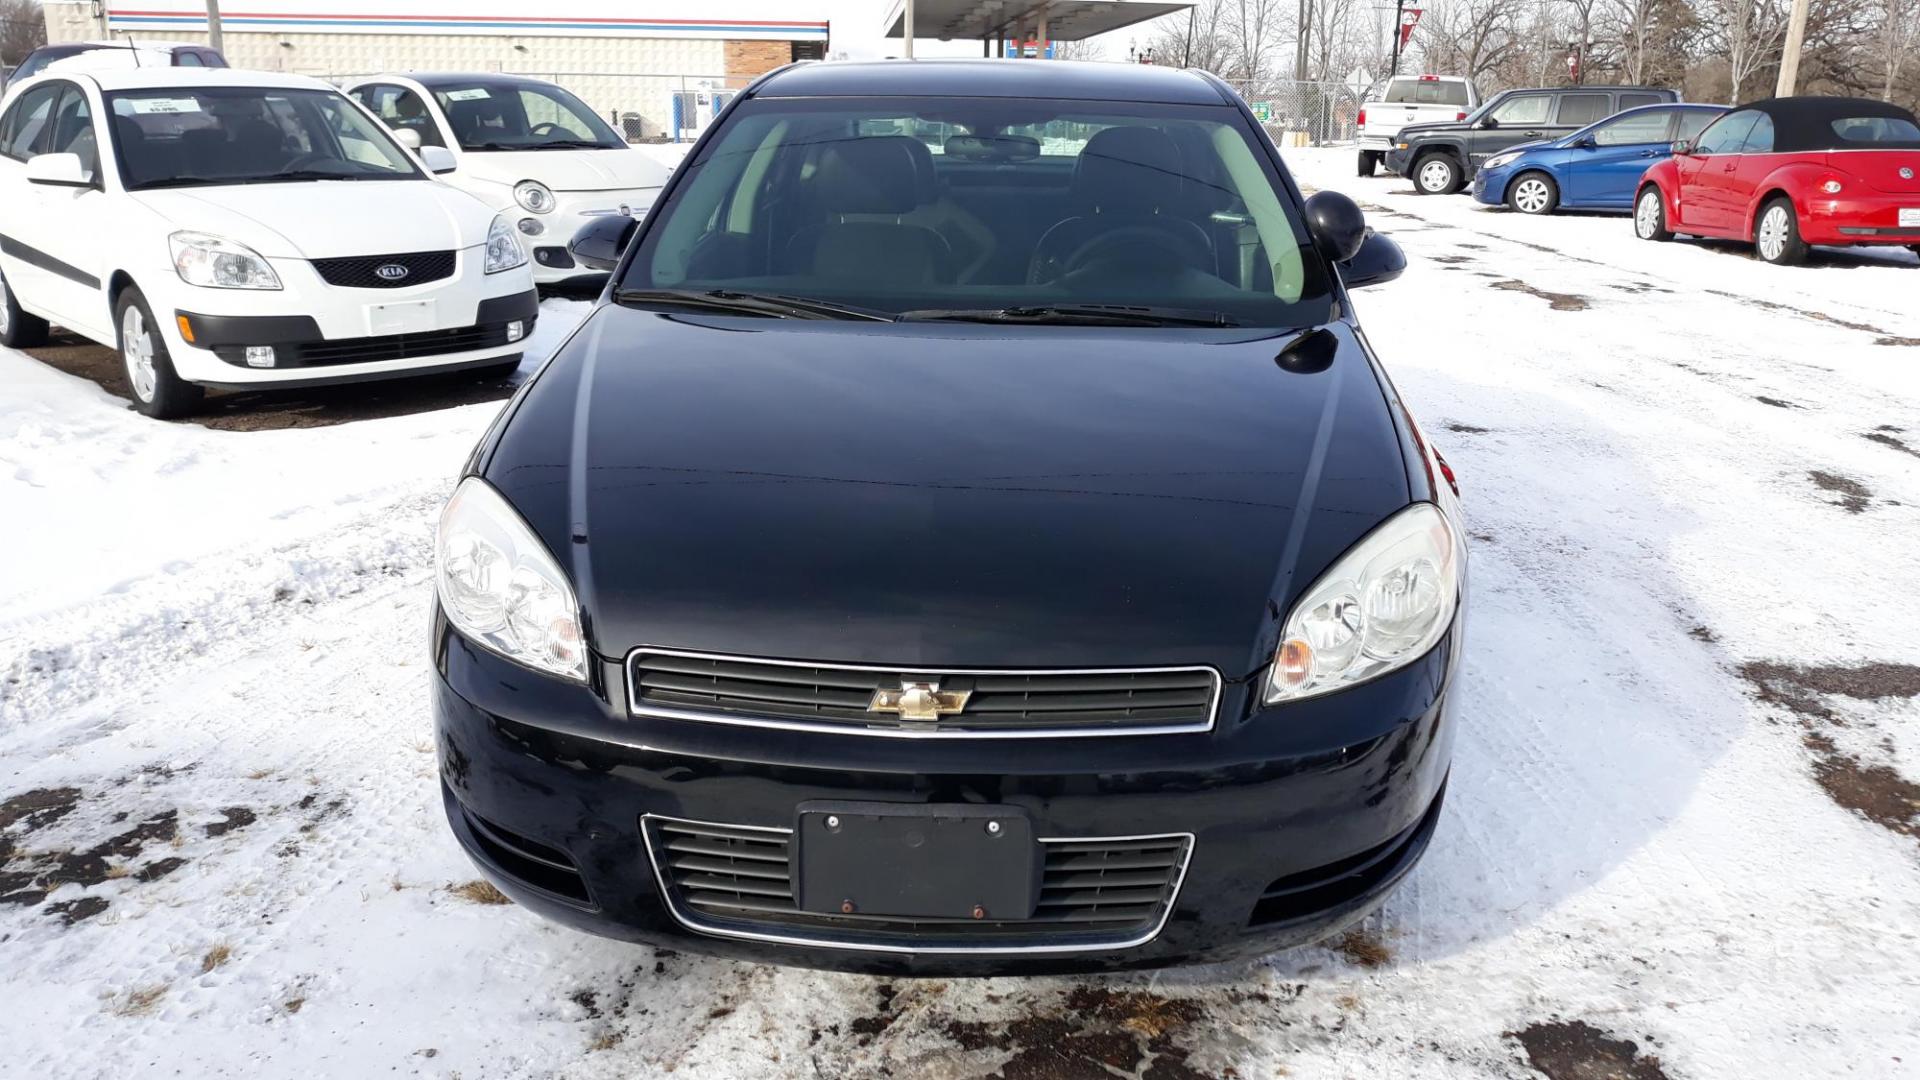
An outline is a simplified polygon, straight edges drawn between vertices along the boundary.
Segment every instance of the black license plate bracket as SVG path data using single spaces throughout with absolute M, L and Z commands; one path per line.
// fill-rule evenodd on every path
M 970 804 L 915 804 L 819 801 L 799 805 L 796 826 L 796 905 L 810 913 L 981 920 L 1024 920 L 1033 914 L 1042 875 L 1042 854 L 1030 819 L 1019 808 Z

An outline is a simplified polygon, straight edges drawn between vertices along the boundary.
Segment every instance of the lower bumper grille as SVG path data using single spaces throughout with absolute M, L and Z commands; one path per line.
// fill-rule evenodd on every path
M 511 345 L 506 322 L 443 330 L 370 337 L 320 340 L 288 344 L 264 342 L 258 344 L 274 346 L 274 368 L 338 365 L 421 358 Z M 244 346 L 215 346 L 213 351 L 222 361 L 246 367 Z M 532 328 L 531 321 L 524 323 L 522 341 Z
M 739 827 L 649 816 L 642 821 L 650 856 L 674 917 L 689 928 L 713 934 L 882 951 L 925 952 L 1065 951 L 1131 947 L 1156 937 L 1178 895 L 1193 843 L 1189 834 L 1118 838 L 1042 839 L 1044 875 L 1034 916 L 1021 920 L 981 920 L 819 915 L 795 906 L 789 829 Z
M 579 904 L 592 904 L 583 878 L 571 858 L 564 852 L 512 832 L 475 814 L 463 805 L 458 808 L 476 845 L 484 855 L 503 871 L 526 884 Z
M 1262 892 L 1247 923 L 1252 929 L 1316 915 L 1373 892 L 1407 864 L 1409 853 L 1420 850 L 1433 833 L 1444 798 L 1444 786 L 1423 818 L 1381 844 L 1348 858 L 1276 879 Z
M 1203 731 L 1211 727 L 1222 681 L 1210 667 L 1047 671 L 919 669 L 779 661 L 647 648 L 634 651 L 629 660 L 631 707 L 635 713 L 725 723 L 871 735 L 952 736 L 1116 735 Z M 871 711 L 877 690 L 894 690 L 922 680 L 965 699 L 934 721 L 907 721 L 892 713 Z

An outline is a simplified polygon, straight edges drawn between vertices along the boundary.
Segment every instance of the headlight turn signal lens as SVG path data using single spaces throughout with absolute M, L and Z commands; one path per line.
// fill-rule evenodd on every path
M 501 495 L 481 479 L 472 476 L 461 483 L 443 511 L 436 540 L 436 584 L 441 606 L 456 629 L 473 643 L 536 670 L 583 682 L 587 679 L 587 653 L 576 600 L 567 577 L 538 538 Z
M 1263 698 L 1268 705 L 1303 699 L 1354 685 L 1413 662 L 1432 648 L 1452 623 L 1462 582 L 1461 543 L 1457 528 L 1435 504 L 1422 502 L 1397 513 L 1347 552 L 1298 599 L 1284 625 Z

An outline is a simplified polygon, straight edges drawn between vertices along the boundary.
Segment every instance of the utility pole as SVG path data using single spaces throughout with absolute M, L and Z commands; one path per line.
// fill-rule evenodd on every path
M 1397 75 L 1403 35 L 1402 22 L 1404 15 L 1405 0 L 1396 0 L 1395 15 L 1391 29 L 1392 39 L 1391 62 L 1389 76 Z
M 1794 0 L 1775 93 L 1775 97 L 1786 97 L 1794 95 L 1796 88 L 1798 66 L 1802 50 L 1809 8 L 1809 0 Z
M 904 57 L 908 59 L 914 58 L 915 19 L 915 0 L 904 0 Z
M 219 0 L 206 0 L 209 41 L 210 47 L 217 52 L 223 52 L 223 38 L 221 18 L 219 7 Z

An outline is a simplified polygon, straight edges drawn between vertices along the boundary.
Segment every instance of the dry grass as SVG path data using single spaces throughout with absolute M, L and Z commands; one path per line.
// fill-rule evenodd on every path
M 511 899 L 501 892 L 489 882 L 482 880 L 474 880 L 449 888 L 453 894 L 469 902 L 484 905 L 504 905 L 512 903 Z
M 151 1011 L 169 991 L 167 984 L 161 983 L 130 991 L 115 1002 L 113 1009 L 115 1014 L 124 1017 L 130 1017 L 144 1015 Z
M 201 974 L 207 974 L 226 964 L 231 958 L 232 954 L 231 949 L 227 944 L 222 943 L 214 946 L 202 958 Z
M 1346 933 L 1333 948 L 1350 962 L 1358 966 L 1368 968 L 1379 968 L 1392 960 L 1392 953 L 1376 935 L 1364 930 L 1357 929 Z
M 587 1048 L 589 1052 L 593 1052 L 610 1050 L 618 1046 L 624 1039 L 624 1032 L 614 1030 L 602 1034 L 592 1041 Z

